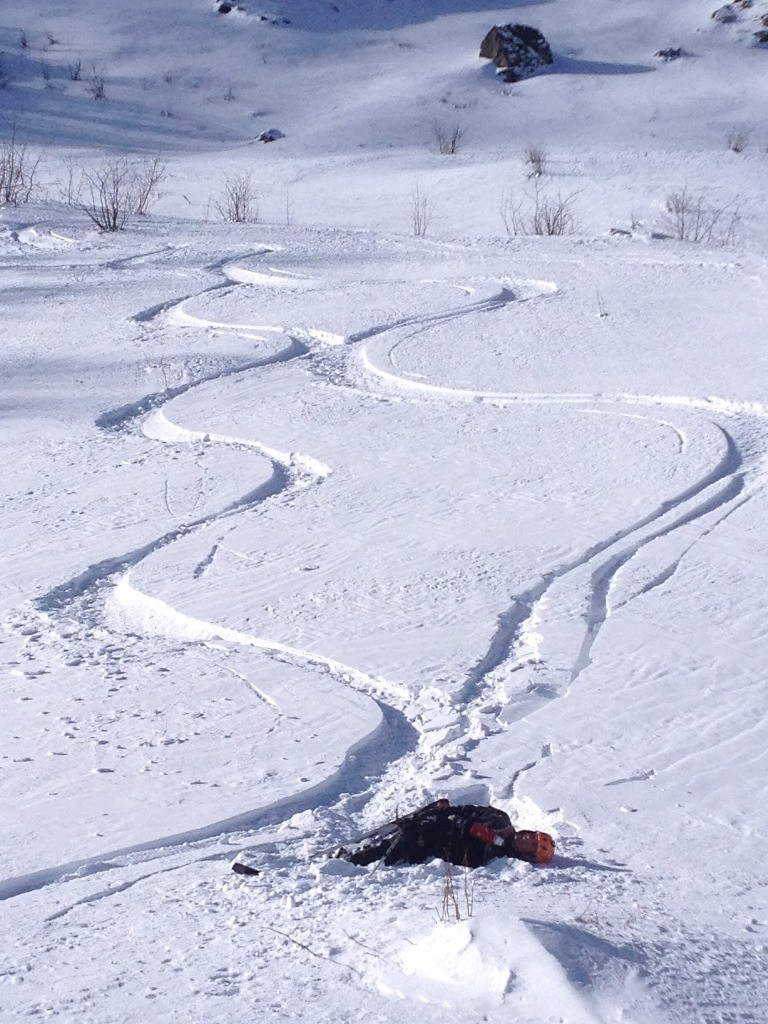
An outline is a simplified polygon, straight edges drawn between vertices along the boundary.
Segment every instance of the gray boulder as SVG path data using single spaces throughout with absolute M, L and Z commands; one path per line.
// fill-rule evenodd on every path
M 480 51 L 480 57 L 493 61 L 505 81 L 514 82 L 531 75 L 541 66 L 553 63 L 553 56 L 549 45 L 541 32 L 533 27 L 518 24 L 493 27 L 482 41 Z

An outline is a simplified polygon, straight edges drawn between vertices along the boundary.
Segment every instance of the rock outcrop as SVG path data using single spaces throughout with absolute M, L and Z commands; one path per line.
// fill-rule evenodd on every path
M 518 24 L 493 27 L 482 41 L 479 56 L 493 61 L 505 81 L 514 82 L 531 75 L 541 66 L 553 63 L 553 56 L 549 45 L 541 32 L 533 27 Z

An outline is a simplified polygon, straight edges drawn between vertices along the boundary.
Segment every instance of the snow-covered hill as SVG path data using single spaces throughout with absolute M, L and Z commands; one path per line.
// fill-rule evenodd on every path
M 683 1024 L 762 1024 L 768 1014 L 763 848 L 766 836 L 766 457 L 768 453 L 766 207 L 768 52 L 754 40 L 768 4 L 732 5 L 732 20 L 713 19 L 707 4 L 587 0 L 493 7 L 455 0 L 254 1 L 224 16 L 205 1 L 30 3 L 0 15 L 0 181 L 12 153 L 35 175 L 29 202 L 0 209 L 2 536 L 0 886 L 6 942 L 0 955 L 0 1018 L 107 1024 L 245 1020 Z M 547 868 L 510 861 L 454 877 L 456 900 L 448 899 L 444 866 L 362 869 L 327 859 L 328 850 L 373 824 L 437 797 L 502 806 L 520 826 L 550 830 L 559 852 Z M 100 233 L 75 199 L 83 173 L 157 157 L 164 174 L 150 215 L 129 217 L 122 232 Z M 551 42 L 556 63 L 529 80 L 506 86 L 477 55 L 485 31 L 510 20 L 537 26 Z M 228 223 L 223 190 L 236 179 L 251 183 L 258 220 Z M 551 202 L 568 214 L 565 234 L 533 234 L 532 216 Z M 249 879 L 228 870 L 238 853 L 264 869 Z M 439 154 L 436 134 L 459 129 L 457 153 Z M 544 172 L 533 178 L 530 148 L 538 147 Z M 268 146 L 254 140 L 269 127 L 283 136 Z M 684 51 L 674 62 L 653 56 L 669 46 Z

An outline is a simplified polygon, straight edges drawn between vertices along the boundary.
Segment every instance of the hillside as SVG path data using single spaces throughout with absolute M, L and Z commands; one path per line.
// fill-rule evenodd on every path
M 756 41 L 768 0 L 732 6 L 727 18 L 699 0 L 542 2 L 498 8 L 457 0 L 244 0 L 226 15 L 208 0 L 31 2 L 0 14 L 0 186 L 19 160 L 30 190 L 0 207 L 2 566 L 0 577 L 1 899 L 7 939 L 0 956 L 2 1024 L 45 1017 L 66 1024 L 230 1024 L 234 1021 L 575 1024 L 760 1024 L 768 1017 L 763 849 L 766 841 L 766 494 L 768 49 Z M 354 867 L 327 854 L 374 825 L 437 798 L 502 807 L 519 827 L 551 832 L 558 852 L 546 867 L 503 857 L 472 873 L 442 864 Z M 555 60 L 532 77 L 506 84 L 477 53 L 488 28 L 512 22 L 543 31 Z M 92 186 L 100 174 L 144 175 L 158 171 L 141 215 L 121 190 L 118 231 L 98 231 Z M 233 217 L 232 188 L 247 186 L 243 218 Z M 236 856 L 261 874 L 231 873 Z

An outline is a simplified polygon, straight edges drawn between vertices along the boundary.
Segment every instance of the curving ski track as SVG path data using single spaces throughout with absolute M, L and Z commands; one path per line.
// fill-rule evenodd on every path
M 326 657 L 182 615 L 131 587 L 129 570 L 160 549 L 214 521 L 237 516 L 301 488 L 319 486 L 331 469 L 311 457 L 280 452 L 251 440 L 179 429 L 167 418 L 162 408 L 175 397 L 211 382 L 281 361 L 313 357 L 315 345 L 336 345 L 345 340 L 319 327 L 303 337 L 272 325 L 232 324 L 200 320 L 183 310 L 189 296 L 166 301 L 134 315 L 133 321 L 148 330 L 168 320 L 199 328 L 213 327 L 236 332 L 284 332 L 287 343 L 277 352 L 151 395 L 101 415 L 97 426 L 110 431 L 134 430 L 139 422 L 150 437 L 174 443 L 204 438 L 208 444 L 240 447 L 267 457 L 274 466 L 270 480 L 214 513 L 191 520 L 144 546 L 95 563 L 40 598 L 36 608 L 52 624 L 62 614 L 102 616 L 105 597 L 135 611 L 139 619 L 153 616 L 183 638 L 243 645 L 275 658 L 329 673 L 343 685 L 353 685 L 379 703 L 395 760 L 377 763 L 375 736 L 364 737 L 331 778 L 291 798 L 187 832 L 0 882 L 0 901 L 50 884 L 182 853 L 185 861 L 231 855 L 206 853 L 212 841 L 231 833 L 253 843 L 254 833 L 321 802 L 330 810 L 342 791 L 366 796 L 372 776 L 379 778 L 383 795 L 399 791 L 405 765 L 425 767 L 446 762 L 443 746 L 450 744 L 450 758 L 458 761 L 487 736 L 562 695 L 588 670 L 600 631 L 614 609 L 610 597 L 619 573 L 647 544 L 718 512 L 714 523 L 702 525 L 703 537 L 744 503 L 763 481 L 764 471 L 757 457 L 746 458 L 719 419 L 735 416 L 765 418 L 767 409 L 722 401 L 640 395 L 534 394 L 458 389 L 409 378 L 398 370 L 393 354 L 402 340 L 392 342 L 382 366 L 366 344 L 404 326 L 420 332 L 435 324 L 499 308 L 519 299 L 506 283 L 496 293 L 431 315 L 407 317 L 351 335 L 344 346 L 342 371 L 329 374 L 320 360 L 314 368 L 340 387 L 357 388 L 351 364 L 362 364 L 369 391 L 377 379 L 387 395 L 396 387 L 416 400 L 452 402 L 487 401 L 511 410 L 519 404 L 560 404 L 586 407 L 589 411 L 654 419 L 676 431 L 682 450 L 687 437 L 673 422 L 674 407 L 699 408 L 708 425 L 722 435 L 722 458 L 705 477 L 635 522 L 546 573 L 534 585 L 511 597 L 508 607 L 499 612 L 496 630 L 454 699 L 433 690 L 415 701 L 402 687 Z M 563 611 L 557 593 L 564 587 L 577 591 L 586 610 L 568 670 L 560 685 L 539 685 L 535 679 L 542 666 L 535 641 Z M 292 276 L 265 266 L 265 271 L 247 270 L 226 259 L 208 266 L 226 278 L 200 293 L 252 286 Z M 442 740 L 424 739 L 436 706 L 447 719 Z M 671 579 L 694 540 L 668 568 L 648 583 L 643 594 Z M 160 250 L 113 262 L 113 269 L 168 252 Z M 503 795 L 513 796 L 518 780 L 539 762 L 522 765 Z M 77 902 L 95 901 L 136 883 L 132 881 Z M 539 295 L 553 294 L 556 285 L 537 281 Z M 250 257 L 266 257 L 274 250 L 265 246 Z M 531 678 L 526 687 L 519 674 L 526 668 Z

